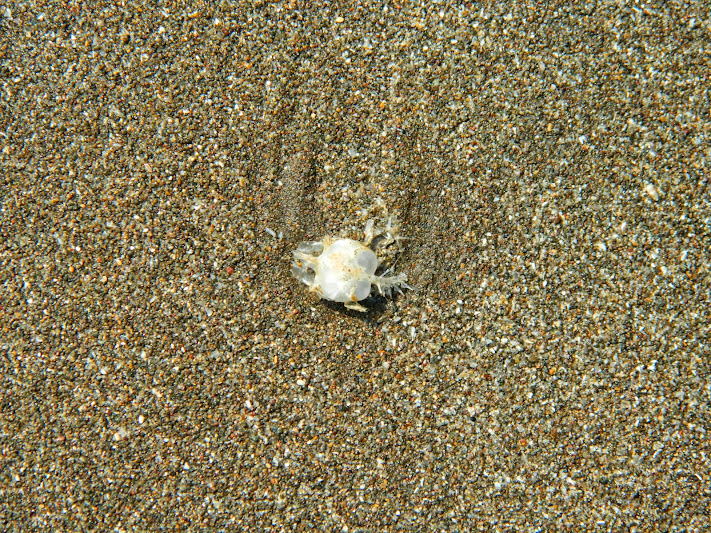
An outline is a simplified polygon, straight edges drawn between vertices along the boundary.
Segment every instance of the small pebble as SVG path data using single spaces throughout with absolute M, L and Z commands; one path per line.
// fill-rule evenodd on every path
M 652 184 L 648 183 L 647 182 L 644 189 L 647 194 L 655 201 L 659 200 L 659 195 L 657 189 Z

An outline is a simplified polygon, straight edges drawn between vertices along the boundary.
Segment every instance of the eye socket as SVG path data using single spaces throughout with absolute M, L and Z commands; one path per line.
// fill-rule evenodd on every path
M 305 284 L 310 286 L 313 285 L 315 277 L 315 272 L 312 270 L 293 262 L 291 270 L 292 275 L 298 280 Z

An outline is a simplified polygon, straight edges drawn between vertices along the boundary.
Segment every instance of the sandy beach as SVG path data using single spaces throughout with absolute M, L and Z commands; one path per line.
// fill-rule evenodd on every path
M 711 183 L 709 178 L 711 119 L 711 22 L 707 4 L 591 2 L 578 5 L 517 2 L 256 2 L 9 2 L 0 7 L 0 531 L 47 531 L 447 531 L 708 531 L 711 526 L 711 376 Z M 407 275 L 414 289 L 390 298 L 373 295 L 364 314 L 318 298 L 290 274 L 292 253 L 300 243 L 329 236 L 362 239 L 366 222 L 397 215 L 405 240 L 382 251 L 383 266 Z

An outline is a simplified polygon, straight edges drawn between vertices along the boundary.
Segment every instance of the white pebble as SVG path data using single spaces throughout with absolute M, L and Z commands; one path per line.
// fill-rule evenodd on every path
M 651 183 L 647 183 L 644 189 L 647 194 L 655 201 L 659 200 L 659 195 L 657 190 Z

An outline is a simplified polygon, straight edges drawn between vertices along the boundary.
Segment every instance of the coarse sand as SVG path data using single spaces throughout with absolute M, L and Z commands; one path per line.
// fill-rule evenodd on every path
M 49 531 L 709 531 L 711 510 L 710 379 L 711 278 L 710 113 L 711 20 L 707 2 L 263 2 L 45 2 L 16 0 L 0 6 L 0 531 Z M 360 238 L 367 219 L 398 215 L 405 238 L 385 259 L 416 288 L 392 298 L 371 297 L 364 314 L 318 299 L 289 274 L 292 252 L 300 243 L 327 235 Z

